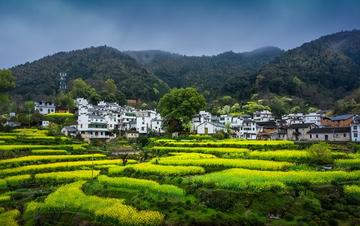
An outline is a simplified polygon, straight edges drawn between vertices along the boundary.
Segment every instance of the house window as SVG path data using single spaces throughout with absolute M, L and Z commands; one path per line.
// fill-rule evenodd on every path
M 316 134 L 316 138 L 318 138 L 318 134 Z
M 345 133 L 342 135 L 345 137 L 347 137 L 347 134 Z
M 353 126 L 353 129 L 356 130 L 357 130 L 357 126 Z
M 310 139 L 312 139 L 312 135 L 310 133 Z
M 353 133 L 353 135 L 356 139 L 358 137 L 358 133 Z

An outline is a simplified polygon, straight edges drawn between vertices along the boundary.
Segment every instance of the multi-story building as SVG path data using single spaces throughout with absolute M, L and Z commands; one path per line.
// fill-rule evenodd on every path
M 236 135 L 239 138 L 252 139 L 256 139 L 257 137 L 258 132 L 257 128 L 256 123 L 254 120 L 250 119 L 244 119 L 243 124 L 239 127 L 238 128 L 234 128 Z
M 292 124 L 288 126 L 287 131 L 287 139 L 292 140 L 299 141 L 308 139 L 308 135 L 307 135 L 309 131 L 319 126 L 313 123 L 300 123 L 298 124 Z
M 34 109 L 37 113 L 38 112 L 43 115 L 49 114 L 51 113 L 55 113 L 56 109 L 56 107 L 54 103 L 45 101 L 38 101 L 36 102 L 35 103 Z
M 271 112 L 267 110 L 263 110 L 261 111 L 256 111 L 253 115 L 253 120 L 256 122 L 260 122 L 273 121 L 274 119 L 274 118 Z
M 350 127 L 351 129 L 351 141 L 356 142 L 360 142 L 360 116 L 355 116 L 353 119 L 353 121 Z
M 304 118 L 304 123 L 313 123 L 317 125 L 318 126 L 322 125 L 321 124 L 321 119 L 323 116 L 322 114 L 314 112 L 306 114 L 305 114 L 303 118 Z

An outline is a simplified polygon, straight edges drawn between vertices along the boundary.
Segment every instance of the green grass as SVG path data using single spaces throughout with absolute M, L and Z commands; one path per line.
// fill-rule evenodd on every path
M 84 150 L 86 149 L 86 145 L 82 144 L 69 144 L 51 145 L 46 145 L 28 144 L 3 144 L 1 145 L 0 146 L 0 151 L 8 151 L 24 149 L 62 149 L 69 150 L 67 149 L 80 150 Z
M 85 154 L 81 155 L 39 155 L 27 156 L 15 158 L 0 160 L 0 167 L 6 165 L 4 166 L 9 166 L 30 163 L 36 163 L 55 162 L 60 161 L 81 160 L 100 159 L 104 159 L 107 155 L 99 154 Z
M 216 155 L 231 154 L 244 154 L 248 152 L 250 150 L 243 148 L 236 148 L 208 147 L 171 147 L 155 146 L 150 148 L 150 150 L 156 152 L 160 153 L 177 152 L 181 152 L 192 153 L 194 152 L 199 153 L 212 154 Z
M 99 175 L 100 171 L 101 170 L 79 170 L 75 171 L 70 171 L 58 172 L 44 173 L 36 174 L 35 177 L 36 182 L 41 183 L 46 183 L 50 181 L 61 182 L 68 182 L 76 180 L 85 180 L 92 179 Z
M 143 210 L 139 211 L 132 207 L 124 204 L 122 200 L 111 198 L 103 198 L 95 196 L 87 196 L 81 189 L 82 185 L 86 182 L 80 181 L 59 187 L 56 191 L 47 197 L 44 202 L 31 202 L 26 206 L 25 217 L 27 224 L 30 224 L 35 222 L 37 215 L 36 213 L 41 213 L 57 211 L 58 213 L 71 211 L 79 213 L 85 213 L 91 215 L 93 219 L 108 225 L 160 225 L 163 220 L 164 216 L 160 213 L 156 211 L 151 211 Z
M 44 164 L 23 166 L 12 168 L 4 169 L 0 170 L 0 176 L 12 175 L 21 174 L 31 173 L 46 172 L 56 171 L 63 170 L 61 171 L 67 170 L 65 171 L 71 170 L 85 168 L 83 167 L 89 168 L 93 166 L 100 165 L 118 164 L 122 164 L 121 160 L 116 159 L 114 160 L 104 160 L 84 161 L 62 162 Z M 137 162 L 134 160 L 128 160 L 128 164 Z
M 184 190 L 173 185 L 161 184 L 158 183 L 154 181 L 143 179 L 138 179 L 127 177 L 109 177 L 104 175 L 100 175 L 97 179 L 100 183 L 109 186 L 117 187 L 121 188 L 125 188 L 133 190 L 144 191 L 148 191 L 162 195 L 166 195 L 180 198 L 184 196 L 185 194 Z
M 112 175 L 121 174 L 125 171 L 133 171 L 144 174 L 151 174 L 167 176 L 180 176 L 187 175 L 200 174 L 205 173 L 205 171 L 202 167 L 194 166 L 167 166 L 154 164 L 146 163 L 140 163 L 142 164 L 138 164 L 128 165 L 124 167 L 113 167 L 109 168 L 109 174 Z
M 294 186 L 302 184 L 328 184 L 334 181 L 339 182 L 356 180 L 360 180 L 360 171 L 347 172 L 343 171 L 328 171 L 324 172 L 312 171 L 291 171 L 287 172 L 271 171 L 264 171 L 241 169 L 230 169 L 222 171 L 206 174 L 205 175 L 195 176 L 190 179 L 191 182 L 195 182 L 203 184 L 209 184 L 214 185 L 217 187 L 228 189 L 254 191 L 259 192 L 274 189 L 284 189 L 288 185 L 292 185 Z
M 163 165 L 175 165 L 192 166 L 213 167 L 236 168 L 261 169 L 259 170 L 283 170 L 288 168 L 294 165 L 293 163 L 279 161 L 279 162 L 264 160 L 235 159 L 214 158 L 192 159 L 177 159 L 173 157 L 165 157 L 161 158 L 157 158 L 150 161 L 153 163 L 157 163 Z
M 33 150 L 30 152 L 34 155 L 62 155 L 69 154 L 69 152 L 65 150 L 61 150 L 47 149 L 42 149 L 38 150 Z

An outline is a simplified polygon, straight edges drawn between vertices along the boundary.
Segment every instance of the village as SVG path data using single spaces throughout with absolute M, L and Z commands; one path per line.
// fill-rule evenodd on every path
M 233 138 L 237 138 L 253 140 L 282 140 L 303 141 L 360 142 L 360 116 L 352 114 L 348 114 L 331 116 L 326 116 L 324 112 L 320 111 L 305 114 L 301 113 L 296 113 L 284 115 L 280 119 L 276 119 L 271 112 L 267 110 L 257 111 L 252 115 L 243 115 L 239 116 L 227 115 L 214 115 L 205 111 L 201 111 L 193 117 L 191 124 L 191 133 L 198 134 L 211 135 L 219 133 L 225 133 Z M 102 101 L 95 105 L 91 104 L 84 98 L 76 98 L 77 113 L 77 124 L 67 126 L 62 128 L 61 132 L 66 135 L 71 136 L 81 136 L 84 140 L 101 139 L 109 140 L 119 136 L 124 136 L 129 139 L 133 139 L 145 134 L 160 135 L 166 132 L 161 115 L 155 110 L 140 110 L 130 106 L 121 106 L 116 103 L 109 103 Z M 42 101 L 35 102 L 35 110 L 41 114 L 46 115 L 57 111 L 54 103 Z M 50 124 L 47 121 L 43 121 L 41 126 L 46 127 Z

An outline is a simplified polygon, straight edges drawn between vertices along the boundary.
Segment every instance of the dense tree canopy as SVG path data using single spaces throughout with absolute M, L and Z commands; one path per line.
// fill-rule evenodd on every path
M 84 98 L 88 99 L 92 102 L 95 103 L 99 101 L 100 101 L 101 97 L 97 94 L 96 90 L 90 85 L 80 78 L 78 79 L 76 79 L 72 81 L 70 92 L 72 97 L 75 98 Z
M 158 110 L 161 115 L 164 119 L 165 124 L 169 132 L 179 132 L 187 130 L 191 121 L 192 117 L 205 107 L 206 102 L 204 97 L 194 88 L 174 88 L 168 93 L 163 96 L 160 100 L 158 104 Z
M 15 79 L 10 70 L 1 70 L 0 68 L 0 92 L 8 91 L 9 90 L 13 88 L 15 88 Z

